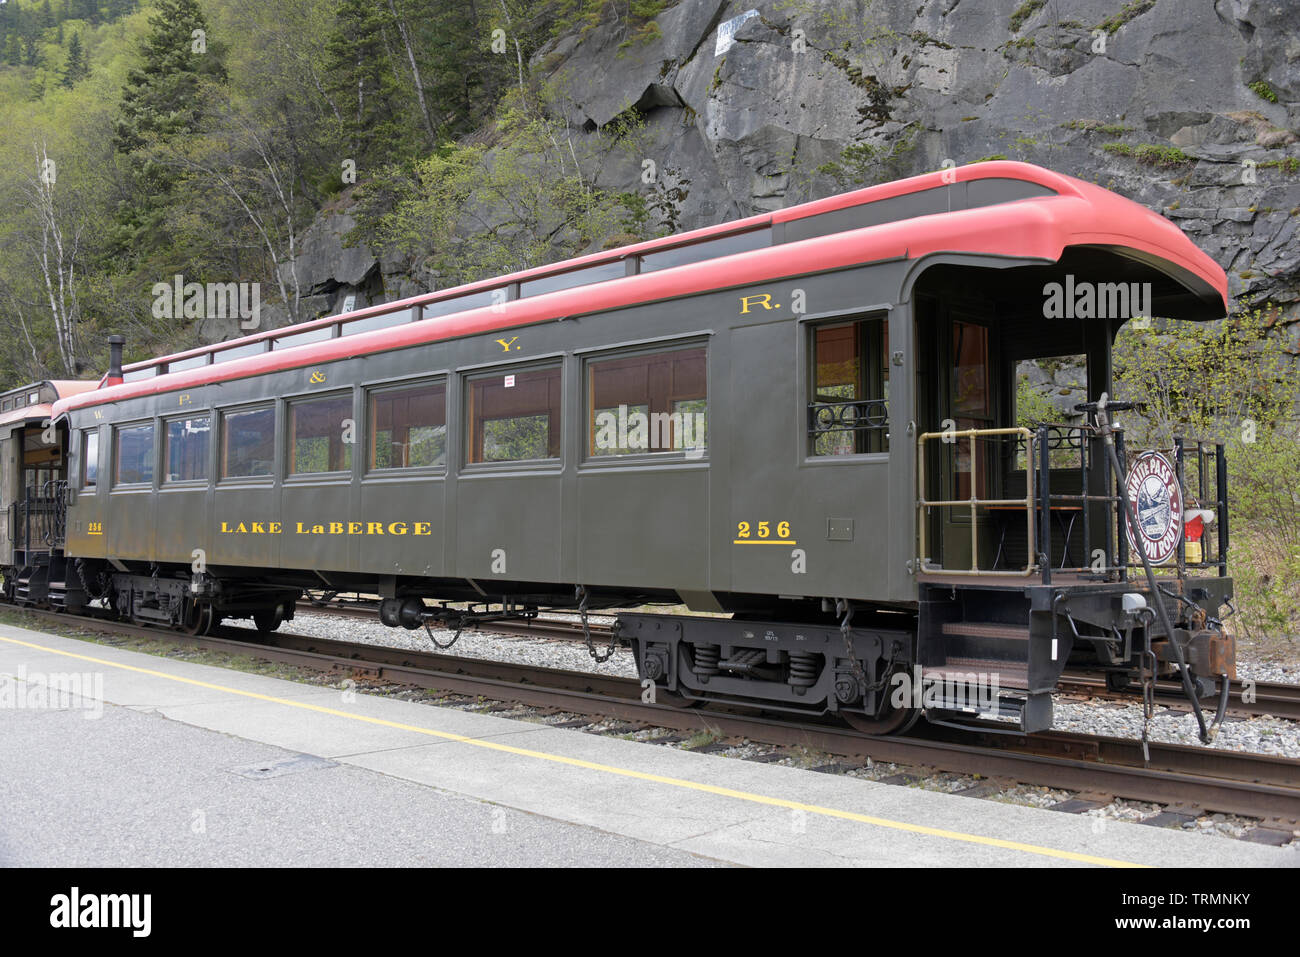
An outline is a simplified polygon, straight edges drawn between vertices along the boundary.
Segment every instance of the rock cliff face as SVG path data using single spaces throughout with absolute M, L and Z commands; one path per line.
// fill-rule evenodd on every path
M 659 13 L 650 41 L 630 40 L 627 26 L 611 23 L 561 38 L 539 51 L 532 65 L 562 92 L 562 108 L 576 136 L 590 136 L 631 109 L 643 119 L 644 152 L 665 180 L 678 187 L 680 223 L 684 230 L 781 207 L 852 187 L 993 157 L 1029 161 L 1106 186 L 1171 218 L 1224 267 L 1238 302 L 1276 303 L 1291 320 L 1300 316 L 1300 143 L 1300 3 L 1292 0 L 877 0 L 866 2 L 682 0 Z M 359 304 L 424 291 L 406 263 L 343 247 L 338 237 L 352 225 L 345 213 L 320 217 L 297 265 L 310 312 L 333 312 L 350 292 Z M 642 191 L 641 170 L 625 161 L 604 177 L 617 190 Z M 720 53 L 718 38 L 731 32 L 730 22 L 753 9 Z

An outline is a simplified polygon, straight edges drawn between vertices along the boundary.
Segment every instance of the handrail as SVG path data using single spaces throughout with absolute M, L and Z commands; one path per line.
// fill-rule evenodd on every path
M 1043 584 L 1050 584 L 1054 571 L 1109 579 L 1126 582 L 1137 555 L 1131 555 L 1119 505 L 1126 474 L 1113 475 L 1109 458 L 1095 459 L 1097 436 L 1092 425 L 1043 424 L 1032 429 L 1024 427 L 951 430 L 922 433 L 917 440 L 917 571 L 952 576 L 1027 577 L 1039 571 Z M 1205 525 L 1198 554 L 1188 561 L 1186 533 L 1179 541 L 1174 558 L 1163 571 L 1184 579 L 1190 570 L 1216 570 L 1221 577 L 1227 575 L 1228 522 L 1226 461 L 1223 444 L 1175 437 L 1172 448 L 1159 450 L 1172 457 L 1185 506 L 1212 511 L 1218 524 L 1217 543 Z M 980 508 L 1026 509 L 1026 565 L 1020 569 L 979 568 Z M 971 483 L 969 498 L 927 499 L 927 443 L 937 439 L 947 443 L 969 442 L 969 471 Z M 932 515 L 943 509 L 970 509 L 970 567 L 946 568 L 929 555 Z M 1017 436 L 1014 448 L 1008 451 L 995 443 L 994 455 L 1002 454 L 1010 475 L 1024 475 L 1024 498 L 983 498 L 979 497 L 983 439 Z M 1052 564 L 1053 514 L 1058 507 L 1078 513 L 1070 518 L 1059 568 Z M 1083 562 L 1071 562 L 1070 532 L 1081 522 Z M 1054 466 L 1052 452 L 1065 449 L 1077 455 L 1077 464 Z M 1076 471 L 1077 487 L 1054 492 L 1055 478 Z M 1112 428 L 1121 469 L 1127 461 L 1123 430 Z M 1004 522 L 994 566 L 1000 565 L 1008 526 Z M 1106 516 L 1114 512 L 1114 522 L 1099 519 L 1097 505 Z M 1193 463 L 1198 474 L 1189 475 Z
M 1033 452 L 1037 439 L 1032 431 L 1024 427 L 987 429 L 950 430 L 923 433 L 918 436 L 917 449 L 918 571 L 923 572 L 941 572 L 948 575 L 972 576 L 1027 577 L 1038 571 L 1034 518 L 1035 510 L 1035 482 L 1031 479 L 1037 463 Z M 978 568 L 978 508 L 998 505 L 1025 506 L 1028 540 L 1027 565 L 1021 570 L 992 570 Z M 979 499 L 978 494 L 978 444 L 976 439 L 1017 434 L 1028 444 L 1026 493 L 1024 499 Z M 937 438 L 954 445 L 959 438 L 970 438 L 971 495 L 969 500 L 930 500 L 925 497 L 925 442 Z M 971 569 L 952 569 L 930 566 L 927 551 L 926 518 L 927 509 L 969 506 L 971 519 Z

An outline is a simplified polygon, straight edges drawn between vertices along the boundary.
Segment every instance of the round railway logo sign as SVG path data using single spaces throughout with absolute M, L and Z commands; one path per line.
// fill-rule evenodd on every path
M 1174 555 L 1183 532 L 1183 504 L 1181 490 L 1175 469 L 1163 455 L 1157 452 L 1150 451 L 1141 454 L 1131 463 L 1126 481 L 1126 492 L 1137 514 L 1138 528 L 1147 557 L 1154 564 L 1164 564 Z M 1125 522 L 1130 550 L 1137 551 L 1133 529 Z

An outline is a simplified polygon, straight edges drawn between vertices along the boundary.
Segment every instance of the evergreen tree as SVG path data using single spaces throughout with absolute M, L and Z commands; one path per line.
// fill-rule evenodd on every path
M 145 255 L 166 247 L 169 239 L 165 213 L 179 174 L 159 161 L 155 152 L 174 136 L 199 131 L 205 83 L 226 83 L 221 46 L 207 35 L 207 22 L 196 0 L 157 0 L 157 11 L 149 20 L 150 31 L 141 43 L 142 65 L 128 72 L 114 133 L 114 149 L 125 156 L 134 181 L 134 191 L 119 204 L 118 217 L 121 227 L 116 240 L 119 253 Z M 202 31 L 204 49 L 198 49 L 195 31 Z
M 151 30 L 142 43 L 143 66 L 129 71 L 122 98 L 120 118 L 115 126 L 115 147 L 119 152 L 129 153 L 142 147 L 150 136 L 169 136 L 196 128 L 199 113 L 201 84 L 205 79 L 225 83 L 226 77 L 220 49 L 208 39 L 206 52 L 195 52 L 193 34 L 200 29 L 206 37 L 208 25 L 196 0 L 159 0 L 156 14 L 148 20 Z
M 398 42 L 396 26 L 386 5 L 369 0 L 342 0 L 335 16 L 335 28 L 325 46 L 326 83 L 342 116 L 347 147 L 359 166 L 366 167 L 403 158 L 409 154 L 413 130 L 403 115 L 401 86 L 393 67 L 397 57 L 394 44 Z
M 41 65 L 43 60 L 37 40 L 33 36 L 25 35 L 22 39 L 23 50 L 22 57 L 22 64 L 26 66 L 36 67 Z
M 74 33 L 69 43 L 67 60 L 60 79 L 60 85 L 67 88 L 71 88 L 81 79 L 88 75 L 89 71 L 87 56 L 82 45 L 79 33 Z

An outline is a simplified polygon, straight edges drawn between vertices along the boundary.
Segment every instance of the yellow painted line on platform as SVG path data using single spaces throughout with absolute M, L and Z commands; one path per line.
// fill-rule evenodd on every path
M 1030 854 L 1109 867 L 1144 867 L 1148 865 L 967 833 L 919 825 L 677 778 L 537 751 L 317 705 L 239 689 L 45 646 L 1 635 L 0 641 L 61 656 L 247 698 L 438 738 L 486 749 L 739 800 L 755 804 L 784 808 L 831 818 L 853 821 L 890 829 L 966 843 L 1018 851 Z

